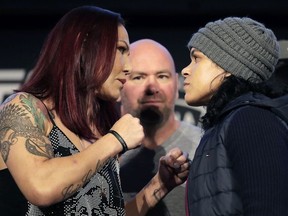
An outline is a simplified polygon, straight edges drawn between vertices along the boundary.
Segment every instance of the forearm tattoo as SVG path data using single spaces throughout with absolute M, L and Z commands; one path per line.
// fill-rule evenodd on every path
M 160 191 L 160 187 L 159 189 L 155 189 L 153 193 L 154 198 L 158 201 L 162 200 L 161 199 Z
M 48 139 L 44 134 L 44 119 L 45 117 L 42 111 L 38 108 L 37 103 L 40 103 L 34 97 L 30 95 L 23 94 L 19 96 L 21 105 L 12 104 L 4 105 L 0 111 L 0 149 L 4 162 L 7 162 L 11 146 L 14 145 L 21 139 L 25 140 L 25 146 L 27 151 L 34 155 L 40 156 L 41 157 L 50 158 L 54 157 L 53 149 Z M 34 125 L 28 114 L 32 114 L 35 122 Z
M 64 189 L 62 193 L 63 195 L 63 199 L 65 199 L 71 196 L 75 193 L 84 185 L 89 181 L 92 176 L 96 174 L 96 172 L 100 170 L 110 159 L 109 157 L 108 159 L 101 163 L 101 162 L 99 159 L 97 162 L 96 167 L 94 171 L 92 169 L 88 171 L 88 173 L 83 176 L 81 183 L 77 184 L 72 184 L 65 188 Z

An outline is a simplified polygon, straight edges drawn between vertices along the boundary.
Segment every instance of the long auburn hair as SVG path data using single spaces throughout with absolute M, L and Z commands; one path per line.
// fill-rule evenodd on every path
M 63 123 L 67 128 L 85 139 L 97 139 L 91 128 L 96 128 L 101 135 L 105 135 L 121 114 L 117 111 L 115 102 L 101 100 L 100 98 L 96 97 L 96 93 L 101 87 L 110 74 L 112 70 L 114 62 L 118 37 L 118 25 L 124 25 L 124 21 L 120 14 L 94 6 L 82 6 L 72 10 L 62 17 L 49 34 L 43 46 L 38 60 L 29 79 L 26 81 L 18 91 L 28 92 L 41 100 L 48 99 L 52 101 L 54 106 L 53 108 Z

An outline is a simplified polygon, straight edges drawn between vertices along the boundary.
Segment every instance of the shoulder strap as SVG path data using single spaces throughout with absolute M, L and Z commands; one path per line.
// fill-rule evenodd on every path
M 47 110 L 49 117 L 54 127 L 55 125 L 56 127 L 55 121 L 54 123 L 53 117 L 50 111 L 48 110 Z
M 56 125 L 53 119 L 53 116 L 46 106 L 45 103 L 44 103 L 40 100 L 46 109 L 49 116 L 49 118 L 51 121 L 54 127 L 55 125 L 56 127 Z

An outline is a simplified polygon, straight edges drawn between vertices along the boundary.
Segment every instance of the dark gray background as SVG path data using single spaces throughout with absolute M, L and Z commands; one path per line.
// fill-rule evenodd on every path
M 121 13 L 126 21 L 126 27 L 129 33 L 131 42 L 141 38 L 149 38 L 157 40 L 169 49 L 176 62 L 176 67 L 178 72 L 190 62 L 189 53 L 186 45 L 192 34 L 209 21 L 213 21 L 228 16 L 248 16 L 261 22 L 274 31 L 279 40 L 288 39 L 288 0 L 177 0 L 74 0 L 17 0 L 0 0 L 0 101 L 12 92 L 12 89 L 18 87 L 24 74 L 30 71 L 35 63 L 43 42 L 51 29 L 64 14 L 73 8 L 84 5 L 95 5 Z M 192 123 L 198 124 L 199 117 L 204 111 L 202 108 L 188 107 L 183 99 L 183 92 L 179 88 L 180 98 L 177 102 L 176 110 L 180 118 Z
M 179 72 L 189 61 L 186 45 L 192 33 L 209 21 L 228 16 L 249 16 L 263 23 L 268 27 L 273 29 L 278 39 L 283 39 L 288 38 L 288 0 L 196 0 L 100 0 L 37 0 L 32 0 L 28 1 L 22 0 L 0 0 L 0 68 L 24 68 L 29 71 L 32 68 L 35 62 L 42 44 L 48 32 L 63 14 L 75 7 L 83 5 L 96 5 L 119 12 L 126 20 L 131 42 L 142 37 L 148 37 L 157 40 L 167 46 L 176 60 L 176 66 Z

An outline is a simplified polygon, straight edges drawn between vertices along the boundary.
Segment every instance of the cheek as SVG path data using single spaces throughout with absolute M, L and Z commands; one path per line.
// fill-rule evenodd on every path
M 137 86 L 131 85 L 130 84 L 126 82 L 124 85 L 124 88 L 122 89 L 121 96 L 122 94 L 125 100 L 126 101 L 130 103 L 134 102 L 135 100 L 136 102 L 138 97 L 139 99 L 140 95 L 140 91 L 139 93 Z
M 210 66 L 200 68 L 193 74 L 192 75 L 192 81 L 194 84 L 199 86 L 199 89 L 203 89 L 210 90 L 214 89 L 214 87 L 218 86 L 219 80 L 218 78 L 219 72 L 214 66 L 215 65 L 208 65 Z
M 99 98 L 106 99 L 108 98 L 109 92 L 108 90 L 110 90 L 106 87 L 105 83 L 104 83 L 101 88 L 97 94 Z
M 136 97 L 133 97 L 133 94 L 126 92 L 125 92 L 120 95 L 124 96 L 122 98 L 123 103 L 128 104 L 133 103 L 131 102 L 137 99 L 133 99 Z
M 200 73 L 200 71 L 199 70 L 197 74 L 196 70 L 189 78 L 190 88 L 186 90 L 185 99 L 188 104 L 193 106 L 193 105 L 197 106 L 201 105 L 205 105 L 210 98 L 212 94 L 210 86 L 211 86 L 211 82 L 212 78 L 210 77 L 208 73 Z
M 112 72 L 113 73 L 116 75 L 122 71 L 123 69 L 123 64 L 124 66 L 123 59 L 124 58 L 120 58 L 122 57 L 118 55 L 120 54 L 116 55 L 113 67 Z
M 119 90 L 116 82 L 113 82 L 112 74 L 110 74 L 110 75 L 106 81 L 103 84 L 100 90 L 98 95 L 103 99 L 108 100 L 113 100 L 118 99 L 119 95 L 120 97 L 120 92 Z
M 166 95 L 167 100 L 174 103 L 174 102 L 177 98 L 178 94 L 178 90 L 176 86 L 171 86 L 169 87 L 167 88 L 169 89 L 164 90 L 164 94 Z
M 105 90 L 109 88 L 110 85 L 111 87 L 112 82 L 111 84 L 112 75 L 113 77 L 113 72 L 112 72 L 107 79 L 107 81 L 106 79 L 102 86 L 102 89 L 106 89 Z
M 201 89 L 205 88 L 208 82 L 208 78 L 207 75 L 206 75 L 200 71 L 193 71 L 195 72 L 191 74 L 191 76 L 186 80 L 191 84 L 191 88 L 196 89 Z
M 214 67 L 214 71 L 212 71 L 210 79 L 211 80 L 210 83 L 210 90 L 214 92 L 219 88 L 223 81 L 224 76 L 223 72 L 225 71 L 223 69 L 216 67 Z

